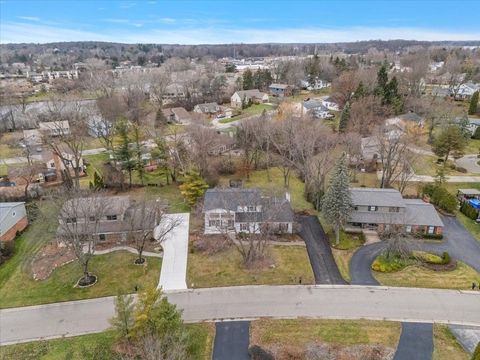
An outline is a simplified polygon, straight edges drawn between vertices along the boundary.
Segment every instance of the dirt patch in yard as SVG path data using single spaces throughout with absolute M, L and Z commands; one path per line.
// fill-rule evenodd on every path
M 33 277 L 36 280 L 44 280 L 48 278 L 53 271 L 57 268 L 70 262 L 75 260 L 75 256 L 73 250 L 63 245 L 61 245 L 55 241 L 51 241 L 34 257 L 31 268 Z

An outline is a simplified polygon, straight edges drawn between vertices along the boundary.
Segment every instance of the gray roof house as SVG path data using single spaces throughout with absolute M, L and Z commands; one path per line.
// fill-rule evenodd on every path
M 211 102 L 213 103 L 207 103 L 199 104 L 195 105 L 193 111 L 197 113 L 200 113 L 208 115 L 212 115 L 216 114 L 221 111 L 221 107 L 215 102 Z
M 308 99 L 310 100 L 305 100 L 302 105 L 304 113 L 308 113 L 313 115 L 313 116 L 317 118 L 322 119 L 328 118 L 333 116 L 329 111 L 323 104 L 323 102 L 319 99 Z
M 21 231 L 27 227 L 28 223 L 27 214 L 24 202 L 0 202 L 0 241 L 11 241 L 16 237 L 17 233 Z
M 292 86 L 285 84 L 280 84 L 274 83 L 269 86 L 270 95 L 271 94 L 272 96 L 285 97 L 293 95 L 293 90 Z
M 289 195 L 284 198 L 262 196 L 261 192 L 257 189 L 233 188 L 214 188 L 206 191 L 204 199 L 204 205 L 203 209 L 205 224 L 204 234 L 219 234 L 225 232 L 236 232 L 259 233 L 262 225 L 268 225 L 272 227 L 275 232 L 286 233 L 293 233 L 294 214 L 289 201 Z
M 387 230 L 392 226 L 403 228 L 408 233 L 441 234 L 443 230 L 443 223 L 432 204 L 427 203 L 420 199 L 404 199 L 398 190 L 392 189 L 364 188 L 351 188 L 351 196 L 354 208 L 348 221 L 349 225 L 364 228 L 372 228 L 381 231 Z
M 252 89 L 250 90 L 246 90 L 236 91 L 231 97 L 231 106 L 235 108 L 242 108 L 242 106 L 250 101 L 260 103 L 266 102 L 269 99 L 268 94 L 261 92 L 257 89 Z

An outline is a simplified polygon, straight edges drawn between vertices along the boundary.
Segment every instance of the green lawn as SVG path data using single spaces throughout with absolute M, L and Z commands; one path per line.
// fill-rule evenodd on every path
M 383 321 L 351 320 L 315 320 L 311 319 L 279 320 L 264 319 L 251 322 L 251 344 L 258 344 L 263 345 L 276 344 L 296 346 L 303 346 L 309 343 L 320 342 L 341 345 L 384 345 L 392 348 L 396 348 L 400 335 L 400 323 Z
M 98 281 L 95 285 L 88 288 L 74 288 L 75 284 L 82 274 L 82 270 L 77 261 L 68 264 L 54 270 L 50 277 L 42 281 L 34 281 L 31 275 L 27 270 L 18 269 L 3 283 L 0 292 L 0 308 L 24 306 L 107 296 L 115 295 L 119 293 L 133 293 L 136 284 L 140 289 L 158 284 L 161 264 L 161 259 L 155 258 L 148 258 L 147 268 L 133 264 L 136 255 L 122 251 L 92 257 L 90 268 L 91 273 L 98 276 Z
M 438 324 L 434 324 L 433 330 L 434 336 L 434 350 L 432 360 L 469 360 L 470 356 L 463 348 L 458 342 L 454 336 L 446 325 Z
M 452 271 L 433 271 L 421 266 L 413 265 L 396 272 L 386 273 L 372 271 L 375 278 L 379 281 L 381 285 L 389 286 L 408 287 L 436 288 L 449 289 L 470 289 L 472 281 L 478 282 L 480 279 L 480 274 L 470 267 L 462 262 L 458 262 L 457 268 Z
M 39 360 L 109 360 L 118 359 L 111 350 L 115 342 L 115 337 L 113 331 L 107 331 L 102 333 L 42 341 L 0 347 L 0 359 Z M 210 360 L 212 355 L 213 343 L 215 328 L 214 324 L 210 323 L 202 323 L 200 324 L 190 324 L 186 325 L 201 348 L 201 352 L 197 359 L 200 360 Z
M 365 241 L 362 233 L 346 233 L 343 231 L 340 232 L 340 241 L 338 245 L 335 244 L 335 236 L 330 227 L 326 225 L 324 220 L 322 218 L 321 222 L 323 227 L 329 230 L 328 234 L 332 249 L 332 252 L 336 263 L 342 276 L 347 282 L 351 282 L 351 278 L 349 268 L 349 263 L 354 253 Z
M 189 253 L 187 282 L 188 286 L 194 288 L 213 287 L 269 284 L 273 285 L 288 284 L 298 284 L 300 276 L 302 279 L 302 284 L 314 284 L 314 278 L 313 273 L 305 247 L 301 246 L 271 246 L 269 250 L 276 266 L 272 268 L 268 267 L 263 269 L 245 269 L 242 264 L 241 256 L 236 249 L 232 247 L 219 253 L 212 255 L 197 252 Z
M 242 110 L 242 114 L 248 115 L 261 114 L 264 110 L 268 111 L 273 109 L 273 106 L 268 104 L 262 104 L 254 104 Z
M 480 224 L 464 215 L 459 211 L 457 211 L 456 214 L 457 218 L 470 233 L 479 241 L 480 241 Z
M 268 180 L 267 171 L 263 170 L 253 171 L 250 176 L 249 180 L 244 179 L 245 183 L 245 187 L 253 188 L 254 187 L 264 190 L 266 194 L 274 193 L 280 196 L 284 196 L 286 191 L 290 192 L 292 207 L 296 210 L 312 209 L 312 204 L 305 200 L 304 195 L 304 183 L 293 173 L 290 175 L 289 186 L 287 190 L 284 186 L 282 172 L 280 168 L 270 168 L 270 181 Z M 222 178 L 220 182 L 224 185 L 228 185 L 228 179 L 236 179 L 240 177 L 237 175 L 233 175 L 231 176 Z
M 467 145 L 463 152 L 466 154 L 479 154 L 480 150 L 480 139 L 468 139 Z

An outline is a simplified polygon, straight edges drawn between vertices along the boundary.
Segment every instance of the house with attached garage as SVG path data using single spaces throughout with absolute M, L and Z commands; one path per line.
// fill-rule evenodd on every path
M 271 95 L 277 97 L 285 97 L 292 96 L 293 94 L 293 87 L 289 85 L 285 84 L 278 84 L 274 83 L 269 86 L 269 90 Z
M 392 189 L 366 188 L 350 188 L 351 196 L 354 207 L 347 222 L 349 226 L 376 230 L 380 232 L 387 231 L 392 228 L 396 228 L 412 234 L 417 234 L 440 235 L 443 233 L 443 222 L 432 204 L 427 203 L 420 199 L 404 199 L 398 190 Z
M 238 233 L 244 232 L 249 233 L 260 233 L 262 226 L 269 226 L 274 232 L 281 233 L 293 233 L 294 214 L 289 201 L 289 194 L 284 198 L 262 196 L 258 189 L 233 188 L 214 188 L 206 191 L 204 198 L 204 205 L 203 209 L 204 219 L 204 234 L 219 234 L 227 232 Z
M 252 103 L 263 103 L 268 102 L 269 98 L 268 94 L 261 92 L 257 89 L 253 89 L 249 90 L 236 91 L 231 97 L 231 106 L 234 108 L 241 108 L 247 105 L 251 102 Z
M 175 107 L 173 108 L 168 108 L 162 109 L 163 114 L 167 120 L 168 123 L 189 124 L 192 122 L 192 117 L 185 108 L 181 107 Z
M 329 118 L 334 116 L 330 113 L 328 109 L 324 106 L 321 100 L 315 99 L 308 99 L 303 102 L 302 107 L 302 113 L 311 115 L 315 118 L 320 119 L 324 119 Z
M 153 216 L 142 217 L 141 206 L 128 196 L 111 196 L 107 197 L 88 197 L 69 200 L 64 203 L 59 216 L 59 225 L 57 229 L 57 236 L 60 240 L 64 236 L 75 232 L 80 235 L 97 236 L 100 243 L 119 244 L 124 244 L 129 241 L 128 234 L 132 232 L 141 232 L 156 226 L 155 219 Z M 152 199 L 151 204 L 151 208 L 157 210 L 156 201 Z M 99 206 L 103 207 L 101 211 L 97 210 Z M 98 219 L 99 213 L 101 213 L 101 217 Z M 150 224 L 145 222 L 150 220 Z M 147 210 L 150 205 L 147 204 Z
M 207 103 L 199 104 L 195 105 L 193 110 L 196 114 L 197 113 L 203 114 L 209 117 L 213 117 L 219 115 L 222 111 L 222 107 L 215 102 L 211 102 L 213 103 Z
M 27 214 L 24 202 L 2 202 L 0 205 L 0 242 L 9 241 L 13 240 L 18 232 L 20 232 L 26 228 L 28 224 Z

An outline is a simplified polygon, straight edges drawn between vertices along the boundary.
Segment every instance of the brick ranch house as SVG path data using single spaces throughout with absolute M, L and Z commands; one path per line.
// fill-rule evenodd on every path
M 348 221 L 349 226 L 378 230 L 380 232 L 387 230 L 392 226 L 403 229 L 406 233 L 419 234 L 439 235 L 443 233 L 443 223 L 432 204 L 427 203 L 420 199 L 404 199 L 398 190 L 392 189 L 364 188 L 351 188 L 351 195 L 354 207 L 352 212 Z
M 13 240 L 16 236 L 17 232 L 20 232 L 25 229 L 28 225 L 28 221 L 27 214 L 24 202 L 2 202 L 0 205 L 0 241 L 9 241 Z
M 154 216 L 142 217 L 137 205 L 135 201 L 128 196 L 110 196 L 101 200 L 104 207 L 102 214 L 102 218 L 95 220 L 96 213 L 95 210 L 89 210 L 95 208 L 95 202 L 98 198 L 89 198 L 75 199 L 74 203 L 70 200 L 63 205 L 59 219 L 59 226 L 57 230 L 57 237 L 60 239 L 71 231 L 72 227 L 75 227 L 75 231 L 89 236 L 93 235 L 98 236 L 99 243 L 110 244 L 126 244 L 129 240 L 128 235 L 132 232 L 140 232 L 149 229 L 153 232 L 153 230 L 156 225 Z M 73 206 L 80 210 L 72 211 L 68 210 Z M 147 220 L 151 224 L 146 224 Z
M 275 232 L 280 233 L 293 233 L 294 214 L 289 201 L 289 195 L 285 198 L 267 197 L 262 196 L 258 189 L 231 188 L 216 188 L 207 190 L 205 194 L 203 211 L 204 215 L 204 234 L 220 234 L 224 232 L 249 233 L 259 233 L 261 226 L 267 224 L 273 227 Z

